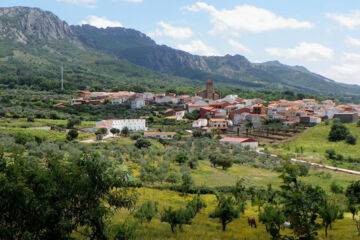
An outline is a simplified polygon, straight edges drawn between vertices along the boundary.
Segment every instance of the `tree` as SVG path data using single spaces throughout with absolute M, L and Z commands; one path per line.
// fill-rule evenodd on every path
M 181 177 L 179 173 L 175 171 L 170 171 L 167 176 L 165 181 L 169 183 L 176 184 L 174 183 L 178 183 L 181 179 Z
M 194 184 L 194 181 L 189 173 L 186 173 L 182 175 L 182 180 L 181 189 L 184 195 L 186 196 L 187 194 L 192 188 Z
M 78 118 L 70 118 L 69 120 L 68 118 L 67 124 L 67 128 L 70 129 L 74 127 L 75 125 L 79 125 L 81 124 L 81 120 Z
M 210 218 L 219 218 L 219 220 L 222 225 L 222 231 L 225 231 L 226 229 L 227 224 L 231 223 L 235 219 L 239 217 L 240 210 L 237 208 L 235 200 L 230 196 L 226 197 L 222 195 L 218 195 L 217 197 L 218 201 L 218 205 L 215 210 L 215 211 L 210 214 Z
M 343 123 L 339 122 L 334 122 L 332 126 L 328 137 L 329 141 L 335 142 L 338 141 L 345 140 L 348 135 L 349 135 L 349 131 L 348 129 Z
M 339 206 L 336 204 L 325 200 L 320 208 L 320 215 L 322 219 L 322 224 L 325 229 L 325 237 L 329 236 L 328 235 L 328 227 L 334 222 L 339 218 L 338 217 L 340 210 Z
M 290 220 L 295 235 L 301 239 L 316 239 L 317 231 L 322 226 L 316 221 L 320 213 L 320 207 L 321 207 L 325 197 L 324 191 L 318 186 L 313 187 L 313 186 L 299 182 L 297 178 L 299 171 L 297 166 L 287 161 L 284 165 L 280 176 L 283 181 L 281 188 L 280 195 L 282 199 L 283 213 Z
M 119 129 L 115 128 L 111 128 L 113 129 L 110 129 L 110 132 L 114 135 L 119 133 L 120 132 Z
M 179 227 L 179 229 L 182 230 L 182 225 L 186 224 L 189 225 L 191 224 L 192 216 L 193 216 L 192 212 L 187 209 L 181 208 L 177 210 L 175 210 L 171 207 L 167 208 L 169 209 L 164 209 L 164 210 L 161 216 L 161 222 L 166 222 L 170 224 L 171 229 L 172 233 L 175 233 L 175 229 L 178 225 Z
M 79 135 L 77 130 L 75 129 L 71 129 L 67 134 L 66 138 L 68 141 L 72 141 L 78 137 L 78 135 Z
M 233 165 L 233 161 L 232 157 L 228 154 L 224 154 L 216 153 L 217 154 L 210 155 L 209 158 L 210 162 L 212 163 L 213 167 L 221 166 L 223 170 L 225 170 Z
M 352 214 L 353 215 L 353 219 L 355 219 L 355 215 L 357 214 L 358 210 L 358 206 L 360 203 L 360 181 L 354 181 L 356 182 L 352 182 L 347 188 L 345 192 L 345 196 L 347 197 L 348 201 L 348 208 L 349 210 Z
M 263 223 L 266 227 L 266 231 L 271 235 L 273 240 L 277 240 L 282 238 L 281 237 L 280 233 L 281 227 L 285 220 L 285 216 L 283 214 L 282 210 L 279 206 L 273 205 L 267 205 L 263 208 L 265 209 L 259 213 L 259 221 Z
M 352 145 L 356 145 L 357 139 L 356 137 L 350 134 L 346 136 L 345 142 L 348 144 Z
M 253 128 L 253 123 L 251 122 L 247 122 L 245 128 L 246 126 L 246 135 L 248 135 L 249 130 Z
M 326 150 L 326 154 L 328 158 L 328 159 L 332 159 L 332 160 L 336 159 L 336 151 L 333 149 L 328 149 Z
M 243 182 L 242 180 L 238 180 L 232 191 L 232 193 L 234 197 L 237 204 L 240 204 L 242 202 L 246 202 L 247 198 L 247 195 L 246 188 L 243 184 Z
M 141 138 L 140 138 L 136 141 L 135 146 L 140 149 L 145 148 L 149 148 L 151 146 L 151 142 L 149 140 Z
M 135 212 L 134 217 L 140 220 L 141 224 L 142 223 L 146 220 L 149 224 L 151 222 L 152 218 L 154 218 L 158 213 L 158 202 L 148 201 L 144 203 L 143 203 L 139 209 Z
M 191 210 L 193 213 L 194 217 L 201 209 L 206 208 L 206 204 L 202 198 L 201 198 L 200 194 L 197 194 L 192 200 L 188 202 L 187 207 L 187 209 Z
M 105 128 L 102 128 L 98 129 L 95 133 L 95 135 L 103 135 L 107 133 L 109 131 Z
M 127 136 L 128 136 L 130 131 L 129 131 L 128 127 L 124 127 L 121 131 L 121 134 L 126 137 Z
M 185 152 L 181 152 L 177 154 L 175 158 L 175 162 L 176 162 L 180 165 L 184 164 L 186 162 L 189 160 L 188 154 Z

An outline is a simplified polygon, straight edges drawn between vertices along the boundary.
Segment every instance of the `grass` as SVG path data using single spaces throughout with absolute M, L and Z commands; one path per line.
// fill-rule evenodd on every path
M 44 130 L 31 129 L 25 128 L 26 129 L 20 128 L 7 128 L 5 129 L 1 129 L 0 131 L 13 135 L 19 132 L 26 134 L 27 134 L 52 142 L 59 140 L 66 140 L 66 137 L 67 133 L 65 132 L 50 131 Z M 93 134 L 89 133 L 79 133 L 77 140 L 80 140 L 89 138 L 93 136 Z
M 333 142 L 328 141 L 328 135 L 331 128 L 331 123 L 329 126 L 324 123 L 314 127 L 297 138 L 289 143 L 281 144 L 271 150 L 279 154 L 289 154 L 296 153 L 302 158 L 315 162 L 319 162 L 331 165 L 336 165 L 331 161 L 326 159 L 325 154 L 326 149 L 334 149 L 337 153 L 341 154 L 346 158 L 350 157 L 357 158 L 360 156 L 360 139 L 356 145 L 350 145 L 345 143 L 345 141 Z M 351 124 L 345 124 L 353 135 L 359 139 L 360 133 L 360 128 L 358 128 L 355 123 Z M 353 163 L 348 163 L 344 162 L 342 163 L 336 162 L 337 165 L 342 167 L 356 169 L 360 169 L 360 165 Z
M 43 119 L 37 119 L 36 118 L 34 122 L 27 122 L 27 119 L 23 118 L 16 119 L 10 118 L 2 118 L 4 119 L 0 119 L 0 127 L 9 128 L 26 128 L 43 127 L 47 126 L 62 127 L 66 127 L 67 123 L 67 120 L 63 120 Z M 91 121 L 82 121 L 80 126 L 75 126 L 78 128 L 89 128 L 95 126 L 95 122 Z
M 264 226 L 260 222 L 258 228 L 250 228 L 247 223 L 247 217 L 251 216 L 258 217 L 257 207 L 253 207 L 248 202 L 245 214 L 240 214 L 240 218 L 229 224 L 225 233 L 221 231 L 221 226 L 217 219 L 213 219 L 209 218 L 209 213 L 215 209 L 217 201 L 214 195 L 202 195 L 208 207 L 204 209 L 193 219 L 193 224 L 189 226 L 185 224 L 183 232 L 177 230 L 175 234 L 171 233 L 170 226 L 166 223 L 162 223 L 159 215 L 150 223 L 144 223 L 136 228 L 137 239 L 179 239 L 194 240 L 223 239 L 235 240 L 250 239 L 269 239 L 270 237 L 266 231 Z M 161 213 L 165 207 L 172 206 L 175 208 L 185 207 L 187 202 L 193 197 L 190 195 L 184 197 L 175 192 L 163 190 L 158 190 L 146 188 L 138 189 L 139 195 L 138 207 L 145 201 L 150 200 L 159 202 L 159 210 Z M 328 239 L 340 239 L 344 240 L 351 239 L 360 239 L 357 235 L 355 225 L 351 218 L 350 214 L 345 214 L 345 218 L 341 220 L 337 220 L 333 225 L 333 229 L 329 231 L 329 235 Z M 113 226 L 125 221 L 130 222 L 135 221 L 128 210 L 120 210 L 115 213 L 109 224 Z M 324 229 L 319 229 L 319 237 L 324 238 Z M 288 229 L 286 234 L 291 234 Z

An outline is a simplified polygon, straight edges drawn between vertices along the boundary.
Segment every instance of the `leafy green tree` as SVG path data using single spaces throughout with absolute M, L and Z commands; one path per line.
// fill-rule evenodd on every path
M 74 127 L 75 125 L 79 125 L 81 124 L 81 120 L 78 118 L 70 118 L 69 120 L 68 118 L 67 124 L 67 128 L 70 129 Z
M 210 218 L 218 218 L 220 222 L 222 225 L 222 231 L 225 231 L 227 225 L 239 217 L 240 210 L 237 207 L 236 201 L 230 196 L 227 197 L 222 195 L 218 195 L 217 197 L 218 201 L 218 204 L 215 210 L 215 211 L 210 214 Z
M 217 153 L 209 156 L 209 159 L 213 166 L 214 167 L 221 166 L 223 170 L 225 170 L 233 165 L 233 161 L 232 157 L 228 154 L 223 154 Z
M 294 234 L 301 239 L 315 239 L 317 234 L 317 230 L 322 226 L 316 221 L 320 213 L 320 207 L 321 207 L 325 197 L 325 193 L 320 187 L 308 185 L 298 181 L 297 178 L 299 171 L 297 166 L 287 161 L 284 166 L 282 172 L 281 177 L 283 181 L 281 188 L 280 196 L 282 197 L 282 203 L 284 210 L 284 214 L 290 221 L 293 227 Z
M 181 176 L 180 173 L 179 173 L 175 171 L 170 171 L 167 176 L 165 181 L 169 183 L 170 183 L 174 184 L 179 182 L 181 180 Z
M 201 197 L 200 194 L 197 194 L 192 200 L 188 202 L 187 207 L 187 209 L 191 210 L 193 212 L 194 216 L 202 209 L 207 207 L 206 203 L 205 202 Z
M 115 128 L 111 128 L 113 129 L 110 129 L 110 131 L 113 135 L 118 134 L 120 133 L 119 129 Z
M 72 141 L 78 137 L 78 135 L 79 135 L 77 130 L 75 129 L 71 129 L 67 134 L 66 138 L 68 141 Z
M 175 162 L 176 162 L 181 165 L 183 164 L 189 160 L 188 154 L 185 152 L 181 152 L 177 154 L 175 158 Z
M 170 207 L 166 209 L 165 208 L 161 216 L 161 222 L 166 222 L 170 225 L 172 233 L 175 233 L 175 229 L 178 225 L 180 230 L 182 230 L 182 227 L 184 224 L 189 225 L 191 224 L 191 219 L 192 221 L 193 214 L 190 210 L 182 208 L 175 210 L 171 207 Z
M 128 127 L 124 127 L 121 131 L 121 135 L 125 136 L 125 137 L 129 135 L 130 132 Z
M 353 217 L 354 220 L 355 218 L 355 216 L 358 212 L 360 201 L 360 181 L 354 181 L 356 182 L 352 182 L 347 188 L 345 192 L 345 196 L 347 197 L 348 203 L 348 208 L 351 213 L 352 213 Z
M 338 141 L 345 140 L 348 135 L 349 135 L 349 131 L 348 129 L 343 123 L 339 122 L 334 122 L 332 126 L 328 137 L 329 141 L 335 142 Z
M 125 222 L 117 226 L 115 226 L 116 228 L 116 233 L 114 239 L 115 240 L 134 240 L 136 239 L 136 235 L 135 232 L 137 227 L 136 224 L 130 223 L 132 222 L 125 221 Z
M 140 138 L 135 142 L 135 146 L 140 149 L 145 148 L 149 148 L 151 146 L 151 142 L 149 140 L 141 138 Z
M 334 222 L 337 220 L 340 212 L 340 209 L 338 205 L 332 202 L 326 201 L 325 200 L 320 208 L 320 215 L 322 219 L 322 224 L 325 230 L 325 237 L 329 236 L 328 235 L 328 227 Z
M 234 197 L 237 204 L 241 204 L 239 203 L 244 202 L 247 200 L 247 193 L 246 188 L 243 184 L 243 180 L 238 180 L 232 191 L 232 193 Z
M 259 221 L 263 223 L 266 227 L 266 231 L 271 235 L 273 240 L 277 240 L 282 238 L 281 237 L 280 233 L 281 227 L 285 220 L 285 217 L 280 207 L 275 205 L 266 205 L 263 210 L 264 211 L 260 211 L 259 216 Z
M 336 159 L 336 151 L 333 149 L 328 149 L 327 148 L 326 153 L 328 159 L 332 159 L 332 160 Z
M 95 133 L 95 135 L 103 135 L 107 133 L 109 131 L 105 128 L 102 128 L 98 129 Z
M 194 185 L 194 181 L 189 173 L 186 173 L 182 175 L 182 180 L 181 189 L 184 195 L 186 196 L 189 191 L 191 190 Z
M 333 181 L 330 186 L 330 189 L 332 193 L 337 194 L 342 194 L 344 191 L 343 187 L 339 185 L 334 181 Z
M 141 224 L 142 223 L 146 220 L 149 224 L 153 218 L 158 214 L 158 202 L 148 201 L 144 203 L 143 203 L 139 209 L 134 213 L 134 217 L 140 220 Z

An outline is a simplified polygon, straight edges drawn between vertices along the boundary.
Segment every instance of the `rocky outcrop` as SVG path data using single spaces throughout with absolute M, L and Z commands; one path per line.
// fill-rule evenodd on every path
M 3 40 L 7 38 L 14 41 L 26 44 L 32 41 L 37 40 L 55 41 L 60 40 L 68 40 L 75 41 L 76 37 L 69 25 L 65 22 L 60 20 L 57 16 L 50 12 L 44 11 L 37 8 L 19 7 L 13 7 L 9 8 L 0 8 L 0 36 Z

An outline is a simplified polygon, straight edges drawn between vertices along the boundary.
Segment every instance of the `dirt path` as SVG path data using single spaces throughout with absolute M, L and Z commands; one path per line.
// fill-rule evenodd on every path
M 296 162 L 309 164 L 312 166 L 327 169 L 334 171 L 338 171 L 341 172 L 356 175 L 360 175 L 360 171 L 352 170 L 341 168 L 321 164 L 308 161 L 296 159 L 294 158 L 289 159 L 293 162 Z M 257 149 L 256 152 L 258 152 L 260 154 L 266 154 L 262 152 L 262 149 Z M 278 157 L 277 155 L 273 154 L 270 155 L 273 157 Z

